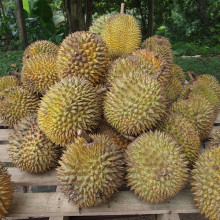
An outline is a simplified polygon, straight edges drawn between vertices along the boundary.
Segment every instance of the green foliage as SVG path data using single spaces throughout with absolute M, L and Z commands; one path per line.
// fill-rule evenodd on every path
M 182 67 L 184 71 L 192 71 L 197 74 L 195 75 L 206 74 L 210 74 L 214 76 L 220 81 L 220 61 L 219 57 L 206 57 L 202 58 L 190 57 L 175 57 L 174 62 L 178 65 Z
M 0 76 L 6 75 L 11 71 L 21 71 L 22 67 L 22 61 L 23 51 L 11 51 L 9 52 L 0 52 Z

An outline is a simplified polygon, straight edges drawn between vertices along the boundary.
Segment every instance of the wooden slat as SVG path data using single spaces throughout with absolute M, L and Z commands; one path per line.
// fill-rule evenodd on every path
M 9 158 L 8 151 L 8 144 L 5 144 L 1 145 L 0 143 L 0 161 L 3 162 L 11 162 L 11 159 Z
M 220 114 L 219 114 L 215 122 L 215 124 L 220 124 Z
M 11 129 L 0 129 L 0 142 L 3 141 L 8 141 L 8 138 L 11 131 Z
M 22 216 L 26 217 L 43 216 L 89 216 L 112 215 L 136 215 L 153 214 L 176 213 L 198 213 L 198 211 L 194 204 L 192 196 L 189 190 L 184 190 L 179 192 L 175 197 L 163 203 L 157 204 L 152 204 L 145 202 L 141 200 L 131 192 L 117 192 L 109 203 L 102 206 L 89 208 L 82 208 L 79 212 L 79 208 L 69 203 L 62 193 L 15 193 L 13 202 L 8 217 L 18 217 Z
M 157 216 L 157 220 L 180 220 L 180 218 L 178 214 L 176 213 L 172 213 L 174 214 L 165 214 L 159 215 Z
M 13 181 L 15 185 L 26 186 L 36 186 L 57 185 L 56 172 L 55 168 L 43 174 L 32 174 L 19 170 L 21 169 L 9 167 L 8 170 L 11 175 L 12 181 Z

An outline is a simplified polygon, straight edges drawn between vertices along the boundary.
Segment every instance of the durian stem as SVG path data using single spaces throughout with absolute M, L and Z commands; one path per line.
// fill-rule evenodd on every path
M 9 72 L 9 75 L 20 77 L 21 77 L 21 73 L 20 73 L 16 71 L 17 72 Z
M 136 138 L 132 136 L 121 134 L 121 136 L 122 136 L 130 141 L 134 141 Z
M 189 88 L 186 93 L 183 99 L 188 99 L 189 97 L 189 95 L 192 90 L 192 88 Z
M 125 3 L 121 3 L 121 5 L 120 14 L 124 14 L 125 7 Z
M 77 135 L 85 139 L 87 143 L 92 143 L 93 141 L 93 140 L 84 130 L 80 129 L 77 131 Z
M 160 76 L 161 76 L 164 71 L 166 67 L 164 65 L 160 70 L 155 77 L 156 80 L 158 80 Z
M 193 75 L 194 75 L 194 73 L 190 71 L 187 71 L 187 73 L 191 81 L 194 81 L 195 79 Z
M 104 87 L 106 88 L 102 88 L 98 90 L 97 89 L 97 94 L 99 94 L 103 93 L 110 90 L 109 89 L 108 87 Z

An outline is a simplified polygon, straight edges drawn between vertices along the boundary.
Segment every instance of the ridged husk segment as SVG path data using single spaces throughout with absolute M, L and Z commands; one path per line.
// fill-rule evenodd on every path
M 58 160 L 61 153 L 59 147 L 52 143 L 40 129 L 37 123 L 37 115 L 35 114 L 26 117 L 19 121 L 19 122 L 14 128 L 9 138 L 9 155 L 14 165 L 22 170 L 32 173 L 43 173 L 58 165 Z
M 214 134 L 212 134 L 211 139 L 208 145 L 208 146 L 212 148 L 212 147 L 216 147 L 220 146 L 220 128 L 216 130 Z
M 168 83 L 167 84 L 166 89 L 165 87 L 166 96 L 167 94 L 167 99 L 171 102 L 173 102 L 177 100 L 181 94 L 184 88 L 183 84 L 181 82 L 176 76 L 172 75 L 171 76 Z
M 112 58 L 116 58 L 120 56 L 124 56 L 129 54 L 138 49 L 141 41 L 141 31 L 137 21 L 136 20 L 133 16 L 125 14 L 116 14 L 118 15 L 111 16 L 107 21 L 104 26 L 102 31 L 101 34 L 102 39 L 106 42 L 109 49 L 110 54 Z
M 97 132 L 100 134 L 107 136 L 109 139 L 113 141 L 118 148 L 119 150 L 123 150 L 124 151 L 127 147 L 130 142 L 129 140 L 124 137 L 118 132 L 114 129 L 104 120 L 102 120 L 99 125 L 99 128 Z
M 93 21 L 91 27 L 90 25 L 89 31 L 96 34 L 96 35 L 101 36 L 101 32 L 104 26 L 107 21 L 112 15 L 110 14 L 106 14 L 104 15 L 103 15 L 99 17 Z
M 90 132 L 94 130 L 97 126 L 101 117 L 101 108 L 96 90 L 93 86 L 89 81 L 82 77 L 72 77 L 63 79 L 59 82 L 55 83 L 48 91 L 42 99 L 38 113 L 38 121 L 40 129 L 47 135 L 50 140 L 64 147 L 73 141 L 77 134 L 78 129 L 82 129 Z
M 0 93 L 4 91 L 4 90 L 15 86 L 19 86 L 21 83 L 20 79 L 15 76 L 2 76 L 4 77 L 0 77 Z
M 182 116 L 177 114 L 172 113 L 162 121 L 162 130 L 168 134 L 176 140 L 178 144 L 181 148 L 186 156 L 186 158 L 191 166 L 194 163 L 198 157 L 200 150 L 200 140 L 198 132 L 195 128 L 192 123 Z
M 28 59 L 23 67 L 22 72 L 22 82 L 24 87 L 31 90 L 31 91 L 42 94 L 43 93 L 52 85 L 57 81 L 58 81 L 58 76 L 56 68 L 56 58 L 54 55 L 46 54 L 40 54 Z
M 183 85 L 185 84 L 186 79 L 185 74 L 182 68 L 179 66 L 175 64 L 172 64 L 171 69 L 171 76 L 174 76 L 178 78 Z
M 1 94 L 0 101 L 0 117 L 4 124 L 12 127 L 22 118 L 31 114 L 36 113 L 39 106 L 39 97 L 30 92 L 24 88 L 22 87 L 16 86 L 8 89 L 4 91 L 4 94 Z
M 214 108 L 217 113 L 218 108 L 219 110 L 220 104 L 220 100 L 212 88 L 211 88 L 204 83 L 198 82 L 199 81 L 195 81 L 193 82 L 188 84 L 184 89 L 181 95 L 180 96 L 182 99 L 185 96 L 189 89 L 191 89 L 191 90 L 188 97 L 190 98 L 192 96 L 197 94 L 202 96 L 207 99 Z
M 136 72 L 143 71 L 147 74 L 152 75 L 156 75 L 157 71 L 157 68 L 156 68 L 149 62 L 145 60 L 145 58 L 137 56 L 131 55 L 128 56 L 120 57 L 111 63 L 108 73 L 108 77 L 107 80 L 108 84 L 112 84 L 110 83 L 114 82 L 115 78 L 119 78 L 123 77 L 124 74 L 127 74 L 132 71 L 138 71 Z
M 142 44 L 142 48 L 145 49 L 150 50 L 148 51 L 153 51 L 159 54 L 159 56 L 168 64 L 166 65 L 171 65 L 173 62 L 173 54 L 170 42 L 169 41 L 169 40 L 164 37 L 157 35 L 151 37 L 146 39 Z
M 10 207 L 11 201 L 12 203 L 13 195 L 13 184 L 11 180 L 11 176 L 9 174 L 7 170 L 0 161 L 0 218 L 5 218 L 5 217 L 7 214 Z
M 180 114 L 186 118 L 194 125 L 196 129 L 199 133 L 200 139 L 203 140 L 207 138 L 211 131 L 213 127 L 213 125 L 215 118 L 215 111 L 213 107 L 208 100 L 200 95 L 193 95 L 188 99 L 184 100 L 180 100 L 172 104 L 171 111 L 175 113 Z
M 58 52 L 59 48 L 58 46 L 51 42 L 46 40 L 39 40 L 41 41 L 36 41 L 29 45 L 25 50 L 23 56 L 23 62 L 28 59 L 38 54 L 48 54 L 56 56 Z
M 219 147 L 211 149 L 202 153 L 196 163 L 192 172 L 192 182 L 191 182 L 194 199 L 198 208 L 208 219 L 213 220 L 220 220 L 220 206 L 219 208 L 220 202 L 220 145 Z
M 215 91 L 215 92 L 219 99 L 220 99 L 220 84 L 218 80 L 213 76 L 208 74 L 205 74 L 201 75 L 197 77 L 197 81 L 203 83 L 208 87 Z
M 62 78 L 69 76 L 82 76 L 86 78 L 94 84 L 101 83 L 105 82 L 108 68 L 110 61 L 108 48 L 105 42 L 99 37 L 96 34 L 88 32 L 76 32 L 69 35 L 65 38 L 61 44 L 58 52 L 57 61 L 57 69 L 59 77 Z
M 69 201 L 80 207 L 88 207 L 101 205 L 108 200 L 123 182 L 123 154 L 109 138 L 103 135 L 91 135 L 93 142 L 88 144 L 83 138 L 79 137 L 75 140 L 75 142 L 68 146 L 66 151 L 63 155 L 60 162 L 60 166 L 57 170 L 57 178 L 62 191 L 69 199 Z
M 152 64 L 152 65 L 156 70 L 158 72 L 163 68 L 165 68 L 158 80 L 165 88 L 166 86 L 169 81 L 170 75 L 171 77 L 170 70 L 170 65 L 167 65 L 167 64 L 164 60 L 159 57 L 158 53 L 157 53 L 153 51 L 149 51 L 145 49 L 140 49 L 134 52 L 133 51 L 133 55 L 138 56 L 144 58 L 148 63 Z
M 187 162 L 184 155 L 181 150 L 176 141 L 168 135 L 162 132 L 157 131 L 153 132 L 151 131 L 140 136 L 134 141 L 129 145 L 126 151 L 126 159 L 128 167 L 127 172 L 128 172 L 127 176 L 128 184 L 134 192 L 138 196 L 145 201 L 153 203 L 157 203 L 162 202 L 178 193 L 184 186 L 186 184 L 188 175 Z
M 159 82 L 156 80 L 140 71 L 139 74 L 135 71 L 128 74 L 125 74 L 123 78 L 117 79 L 112 83 L 112 87 L 110 87 L 110 91 L 106 92 L 106 98 L 104 104 L 104 114 L 106 119 L 108 123 L 121 133 L 127 135 L 132 135 L 136 136 L 154 127 L 157 122 L 162 118 L 165 112 L 167 103 L 164 91 Z

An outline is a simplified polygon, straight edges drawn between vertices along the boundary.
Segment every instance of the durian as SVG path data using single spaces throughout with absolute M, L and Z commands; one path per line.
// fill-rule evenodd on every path
M 183 91 L 184 87 L 180 80 L 175 76 L 173 75 L 172 74 L 166 87 L 165 90 L 167 97 L 167 99 L 171 102 L 173 102 L 177 100 Z
M 2 76 L 4 77 L 0 77 L 0 93 L 4 91 L 5 89 L 10 88 L 15 86 L 19 86 L 21 83 L 20 79 L 14 76 Z
M 145 49 L 150 50 L 148 51 L 153 51 L 159 54 L 160 57 L 165 61 L 167 65 L 171 65 L 173 62 L 173 54 L 170 42 L 169 41 L 169 40 L 162 36 L 156 35 L 146 39 L 142 44 L 142 48 Z
M 0 118 L 4 123 L 4 124 L 12 127 L 22 118 L 30 114 L 37 112 L 39 101 L 39 97 L 30 92 L 24 88 L 17 86 L 16 86 L 5 90 L 3 94 L 1 94 L 0 101 Z
M 157 131 L 153 132 L 151 131 L 141 135 L 127 147 L 126 154 L 125 158 L 128 166 L 127 173 L 128 186 L 130 186 L 132 191 L 142 199 L 145 201 L 152 203 L 157 203 L 162 202 L 178 193 L 185 185 L 187 181 L 188 173 L 187 162 L 184 155 L 181 151 L 179 146 L 175 140 L 165 133 Z
M 13 184 L 11 180 L 11 176 L 9 174 L 7 170 L 0 161 L 0 218 L 5 218 L 5 217 L 7 214 L 10 207 L 11 201 L 12 203 L 13 195 Z
M 133 51 L 133 55 L 138 56 L 143 58 L 155 68 L 157 72 L 163 70 L 161 75 L 159 79 L 158 80 L 165 88 L 168 82 L 169 84 L 169 79 L 171 75 L 170 70 L 170 66 L 166 64 L 166 62 L 158 56 L 158 53 L 152 51 L 148 51 L 145 49 L 140 49 L 134 52 Z
M 59 78 L 63 78 L 69 76 L 82 76 L 86 78 L 95 85 L 96 84 L 105 82 L 107 73 L 108 67 L 110 63 L 110 59 L 109 55 L 108 48 L 105 42 L 99 37 L 96 34 L 88 32 L 76 32 L 71 34 L 65 38 L 61 44 L 58 52 L 57 61 L 57 69 Z
M 108 123 L 121 133 L 127 135 L 131 135 L 136 136 L 148 130 L 155 126 L 158 121 L 162 118 L 166 110 L 166 106 L 167 102 L 166 100 L 164 91 L 159 82 L 156 80 L 140 71 L 139 73 L 135 71 L 123 76 L 123 78 L 118 79 L 116 78 L 106 95 L 106 98 L 104 102 L 104 114 L 106 119 Z
M 211 149 L 202 153 L 196 163 L 192 172 L 192 180 L 191 182 L 194 199 L 198 208 L 208 219 L 213 220 L 220 220 L 220 145 L 219 147 Z
M 123 76 L 123 74 L 127 74 L 132 71 L 138 71 L 136 72 L 142 71 L 150 75 L 156 75 L 157 71 L 157 70 L 151 63 L 147 61 L 142 57 L 132 55 L 128 55 L 130 56 L 120 57 L 111 63 L 108 73 L 108 76 L 107 80 L 108 84 L 112 84 L 110 83 L 114 82 L 115 78 L 119 78 Z
M 189 162 L 189 164 L 193 164 L 196 160 L 199 154 L 200 150 L 200 140 L 199 135 L 197 131 L 194 127 L 192 123 L 190 123 L 187 119 L 180 115 L 171 113 L 171 114 L 162 121 L 162 130 L 168 134 L 176 140 L 178 144 L 181 148 L 186 156 L 186 158 Z
M 102 120 L 100 124 L 99 123 L 99 128 L 98 133 L 106 136 L 115 143 L 116 147 L 117 146 L 119 150 L 123 150 L 124 151 L 127 147 L 130 142 L 129 140 L 124 137 L 110 126 L 105 120 Z
M 184 89 L 181 95 L 179 95 L 183 98 L 185 96 L 189 89 L 191 90 L 188 96 L 190 98 L 192 96 L 197 94 L 202 96 L 207 99 L 217 112 L 218 109 L 220 104 L 220 100 L 212 88 L 211 88 L 204 83 L 203 83 L 196 81 L 195 82 L 189 83 Z
M 93 21 L 92 26 L 90 26 L 89 31 L 96 34 L 96 35 L 100 36 L 101 34 L 101 32 L 104 26 L 107 21 L 112 15 L 110 14 L 107 14 L 103 15 L 99 17 Z
M 101 32 L 101 36 L 103 40 L 107 43 L 111 57 L 114 59 L 120 56 L 124 56 L 130 54 L 134 51 L 139 48 L 139 46 L 141 39 L 141 31 L 137 21 L 136 20 L 133 16 L 125 14 L 119 14 L 112 16 L 108 19 L 103 28 Z
M 46 136 L 39 128 L 37 122 L 37 117 L 35 114 L 26 117 L 19 121 L 19 122 L 14 128 L 9 138 L 9 154 L 11 159 L 15 166 L 25 171 L 32 173 L 43 173 L 58 165 L 58 161 L 60 154 L 59 150 L 60 150 L 58 146 L 51 142 Z
M 189 120 L 195 127 L 198 132 L 201 139 L 202 140 L 206 139 L 211 131 L 213 127 L 213 125 L 215 118 L 215 112 L 213 106 L 205 98 L 200 95 L 194 95 L 189 98 L 191 99 L 180 100 L 172 104 L 171 111 L 175 113 L 180 114 Z
M 88 131 L 93 131 L 97 126 L 99 122 L 101 115 L 101 108 L 96 90 L 93 86 L 89 81 L 82 77 L 72 77 L 63 79 L 59 82 L 55 83 L 48 91 L 42 99 L 38 113 L 38 121 L 40 129 L 46 134 L 51 141 L 61 146 L 65 146 L 73 141 L 77 134 L 78 129 L 82 129 Z
M 186 80 L 185 74 L 182 68 L 179 66 L 175 64 L 172 64 L 171 69 L 171 76 L 173 76 L 177 77 L 180 82 L 184 85 Z
M 23 62 L 28 59 L 38 54 L 48 54 L 56 56 L 58 52 L 59 47 L 53 43 L 49 41 L 45 40 L 38 40 L 40 41 L 36 41 L 31 44 L 25 49 L 23 57 Z
M 31 91 L 42 94 L 43 93 L 52 85 L 57 81 L 58 81 L 58 75 L 56 69 L 56 58 L 54 55 L 46 54 L 40 54 L 28 59 L 23 67 L 22 72 L 22 82 L 24 87 L 31 90 Z
M 220 128 L 218 128 L 215 132 L 215 133 L 211 135 L 211 139 L 209 143 L 208 144 L 209 147 L 216 147 L 220 146 Z
M 197 77 L 197 81 L 203 83 L 208 87 L 215 91 L 215 92 L 219 99 L 220 99 L 220 84 L 218 80 L 213 76 L 208 74 L 205 74 L 201 75 Z
M 60 162 L 60 166 L 57 170 L 57 178 L 62 192 L 68 197 L 71 202 L 80 207 L 88 207 L 101 205 L 108 200 L 123 182 L 123 154 L 109 138 L 103 135 L 91 135 L 92 143 L 87 143 L 84 138 L 80 137 L 76 138 L 74 143 L 68 146 L 66 151 L 63 155 Z

